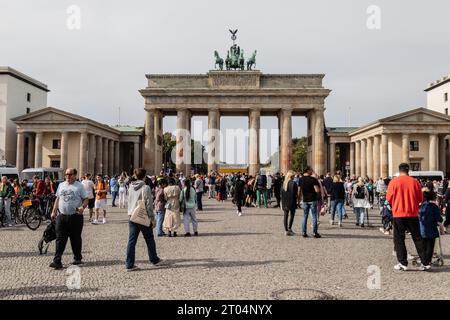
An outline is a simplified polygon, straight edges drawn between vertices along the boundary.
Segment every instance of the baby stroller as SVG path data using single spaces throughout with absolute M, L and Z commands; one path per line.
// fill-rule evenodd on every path
M 392 222 L 393 224 L 393 219 L 392 210 L 390 205 L 387 200 L 385 200 L 382 205 L 380 212 L 382 219 L 382 228 L 380 228 L 380 231 L 387 235 L 389 235 L 393 227 Z
M 434 253 L 433 256 L 431 264 L 435 266 L 440 266 L 441 268 L 444 264 L 444 256 L 441 243 L 441 232 L 439 232 L 439 237 L 436 239 L 438 243 L 438 248 L 437 252 Z M 416 256 L 413 256 L 412 261 L 412 265 L 416 266 L 421 264 L 420 257 Z
M 47 253 L 50 242 L 56 239 L 56 222 L 53 220 L 46 228 L 41 239 L 40 240 L 38 244 L 39 253 L 42 255 Z

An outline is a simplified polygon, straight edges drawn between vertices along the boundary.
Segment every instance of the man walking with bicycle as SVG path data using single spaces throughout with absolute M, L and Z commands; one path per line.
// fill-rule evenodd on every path
M 2 176 L 0 184 L 0 212 L 4 210 L 4 215 L 5 225 L 12 228 L 11 211 L 10 209 L 11 205 L 11 199 L 14 194 L 14 190 L 12 186 L 9 182 L 7 177 L 6 176 Z M 0 221 L 0 224 L 3 224 L 3 221 Z
M 61 259 L 66 246 L 69 237 L 74 257 L 73 265 L 77 265 L 82 264 L 82 240 L 81 236 L 83 225 L 83 213 L 88 204 L 88 198 L 82 183 L 76 180 L 77 170 L 73 168 L 68 168 L 65 173 L 65 182 L 60 184 L 56 193 L 56 199 L 51 218 L 56 220 L 56 251 L 54 259 L 50 266 L 55 269 L 62 269 L 62 264 Z

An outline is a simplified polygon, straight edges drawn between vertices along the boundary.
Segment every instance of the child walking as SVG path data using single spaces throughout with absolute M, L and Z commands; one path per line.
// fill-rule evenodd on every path
M 421 270 L 425 271 L 431 268 L 432 259 L 434 250 L 435 239 L 439 237 L 439 233 L 438 229 L 439 225 L 443 222 L 443 218 L 441 217 L 439 208 L 435 203 L 437 195 L 433 190 L 427 187 L 422 189 L 424 197 L 424 201 L 421 206 L 419 212 L 420 230 L 422 239 L 425 253 L 426 261 L 422 261 Z

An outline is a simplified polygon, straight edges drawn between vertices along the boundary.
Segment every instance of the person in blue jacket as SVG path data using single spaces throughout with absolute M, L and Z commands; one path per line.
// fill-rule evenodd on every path
M 423 188 L 424 201 L 421 206 L 419 210 L 419 214 L 420 228 L 421 236 L 423 240 L 423 244 L 425 252 L 426 261 L 422 261 L 421 270 L 428 270 L 431 268 L 431 264 L 434 250 L 435 239 L 439 237 L 439 233 L 438 228 L 439 224 L 443 222 L 443 218 L 441 216 L 439 208 L 434 201 L 435 201 L 437 196 L 433 189 L 427 187 Z

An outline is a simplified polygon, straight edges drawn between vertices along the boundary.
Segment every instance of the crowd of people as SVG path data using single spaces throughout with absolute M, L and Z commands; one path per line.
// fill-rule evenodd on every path
M 138 235 L 142 232 L 147 244 L 151 263 L 160 264 L 153 237 L 153 227 L 159 237 L 177 237 L 179 230 L 183 225 L 185 237 L 198 236 L 198 226 L 197 211 L 203 211 L 203 197 L 214 199 L 221 203 L 230 198 L 238 216 L 242 216 L 244 207 L 279 207 L 282 211 L 285 236 L 294 236 L 293 226 L 297 208 L 304 212 L 300 230 L 303 237 L 308 237 L 308 220 L 311 215 L 312 237 L 321 238 L 319 231 L 320 217 L 329 215 L 330 226 L 343 227 L 343 220 L 349 219 L 347 207 L 354 213 L 354 224 L 361 228 L 367 227 L 368 209 L 379 208 L 382 224 L 381 231 L 385 234 L 394 233 L 395 250 L 399 263 L 395 268 L 399 270 L 407 270 L 405 234 L 411 234 L 424 269 L 429 269 L 435 238 L 439 236 L 438 225 L 442 232 L 450 227 L 450 191 L 447 180 L 439 181 L 419 181 L 408 176 L 408 164 L 400 164 L 400 176 L 394 179 L 387 178 L 375 180 L 355 176 L 343 177 L 340 172 L 323 176 L 316 175 L 312 167 L 306 167 L 303 172 L 294 172 L 266 174 L 262 171 L 255 176 L 239 173 L 225 173 L 211 172 L 205 175 L 186 176 L 182 173 L 164 172 L 154 176 L 147 175 L 144 169 L 136 169 L 131 176 L 125 172 L 111 177 L 98 175 L 94 178 L 88 173 L 78 179 L 76 169 L 66 169 L 66 181 L 58 185 L 47 176 L 43 181 L 36 175 L 31 185 L 26 181 L 10 181 L 4 176 L 0 183 L 0 207 L 4 212 L 5 226 L 12 226 L 10 207 L 12 202 L 19 201 L 25 197 L 40 199 L 51 196 L 57 198 L 50 218 L 56 219 L 57 239 L 57 252 L 52 266 L 58 269 L 61 265 L 61 256 L 68 238 L 73 238 L 74 264 L 81 263 L 81 237 L 82 223 L 79 218 L 65 216 L 83 212 L 85 208 L 89 208 L 89 221 L 93 224 L 105 224 L 107 213 L 107 195 L 111 194 L 111 207 L 127 208 L 128 215 L 132 216 L 140 201 L 144 201 L 147 212 L 153 223 L 149 226 L 143 226 L 131 221 L 126 265 L 128 270 L 134 270 L 134 249 Z M 440 215 L 445 211 L 445 222 Z

